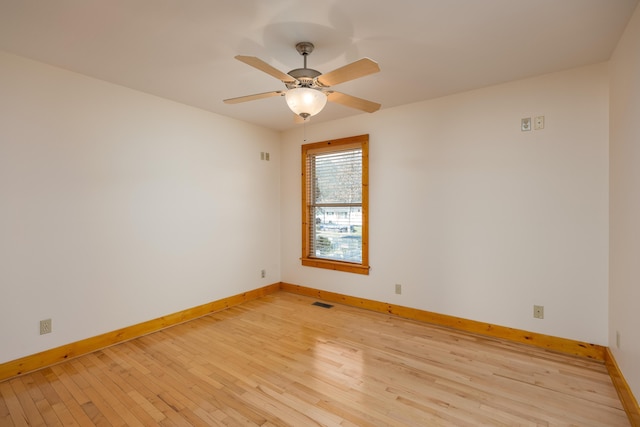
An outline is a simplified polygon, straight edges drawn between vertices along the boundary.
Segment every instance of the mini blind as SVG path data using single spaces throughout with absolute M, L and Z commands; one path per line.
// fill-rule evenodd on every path
M 363 143 L 369 140 L 360 140 L 355 137 L 343 140 L 311 144 L 303 148 L 304 203 L 303 210 L 303 233 L 305 237 L 303 258 L 349 263 L 361 265 L 366 264 L 366 206 L 363 202 L 366 198 L 366 158 Z

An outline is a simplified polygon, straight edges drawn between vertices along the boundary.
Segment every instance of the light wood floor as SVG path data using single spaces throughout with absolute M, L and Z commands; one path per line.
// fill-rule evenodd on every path
M 329 309 L 311 305 L 315 300 L 282 291 L 257 300 L 20 377 L 0 382 L 0 426 L 47 425 L 124 425 L 339 426 L 548 426 L 629 426 L 604 364 L 557 354 L 535 348 L 477 336 L 337 304 Z

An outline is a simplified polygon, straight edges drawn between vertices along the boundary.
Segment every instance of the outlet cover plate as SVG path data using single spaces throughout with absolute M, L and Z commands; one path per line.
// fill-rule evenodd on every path
M 52 323 L 51 319 L 40 320 L 40 335 L 48 334 L 52 332 Z
M 544 319 L 544 306 L 538 305 L 534 305 L 533 313 L 533 317 L 539 319 Z

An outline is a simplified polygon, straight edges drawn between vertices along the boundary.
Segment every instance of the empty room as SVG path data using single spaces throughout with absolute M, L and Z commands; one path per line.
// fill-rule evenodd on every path
M 640 426 L 640 125 L 640 8 L 638 0 L 428 0 L 418 1 L 178 0 L 0 1 L 0 426 L 156 426 Z

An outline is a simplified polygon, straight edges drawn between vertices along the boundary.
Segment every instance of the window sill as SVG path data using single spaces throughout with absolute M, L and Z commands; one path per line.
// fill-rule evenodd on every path
M 302 258 L 301 261 L 303 266 L 305 266 L 348 272 L 358 274 L 368 275 L 370 268 L 368 265 L 357 264 L 338 261 L 329 260 L 314 258 Z

